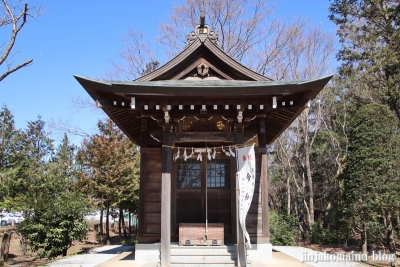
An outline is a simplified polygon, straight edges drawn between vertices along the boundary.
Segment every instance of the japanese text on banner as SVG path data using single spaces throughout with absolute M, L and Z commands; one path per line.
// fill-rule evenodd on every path
M 239 223 L 243 230 L 244 235 L 246 239 L 246 245 L 251 248 L 250 238 L 248 233 L 246 229 L 246 217 L 250 207 L 254 191 L 255 181 L 255 160 L 254 145 L 251 146 L 237 149 L 236 153 L 237 167 L 237 176 L 239 188 Z

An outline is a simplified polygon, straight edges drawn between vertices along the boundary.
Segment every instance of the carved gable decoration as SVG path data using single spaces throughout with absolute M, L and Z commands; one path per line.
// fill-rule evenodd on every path
M 197 71 L 198 75 L 203 76 L 207 76 L 209 73 L 209 66 L 203 62 L 202 64 L 201 62 L 201 64 L 197 66 Z
M 186 38 L 187 40 L 186 46 L 187 45 L 189 45 L 193 43 L 198 37 L 194 31 L 191 31 L 189 35 L 188 34 Z
M 190 45 L 198 39 L 203 43 L 207 38 L 213 43 L 218 46 L 220 46 L 218 38 L 218 34 L 213 30 L 210 30 L 208 25 L 204 25 L 204 26 L 197 25 L 194 31 L 191 31 L 189 35 L 187 35 L 186 40 L 187 38 L 186 46 Z

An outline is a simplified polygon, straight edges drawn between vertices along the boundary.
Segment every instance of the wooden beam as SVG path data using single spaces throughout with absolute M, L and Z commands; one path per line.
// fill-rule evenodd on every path
M 192 141 L 201 142 L 226 141 L 231 135 L 231 133 L 227 132 L 184 132 L 182 133 L 175 133 L 176 136 L 179 141 L 184 142 Z
M 260 148 L 265 149 L 266 147 L 266 131 L 265 120 L 264 118 L 260 118 L 258 119 L 259 127 L 258 135 L 259 139 L 259 146 Z
M 159 96 L 155 97 L 145 96 L 136 96 L 136 109 L 144 108 L 144 105 L 148 105 L 148 109 L 151 109 L 158 105 L 164 106 L 169 104 L 174 106 L 183 105 L 187 106 L 192 105 L 226 105 L 224 104 L 233 105 L 239 104 L 244 105 L 255 105 L 264 104 L 265 106 L 272 107 L 271 102 L 271 96 L 260 95 L 252 96 L 246 96 L 248 95 L 240 96 L 178 96 Z M 116 108 L 126 108 L 128 107 L 118 106 L 120 105 L 114 106 L 112 96 L 109 96 L 109 100 L 103 101 Z M 289 97 L 286 97 L 290 100 L 297 100 Z M 127 100 L 129 97 L 127 94 Z
M 232 97 L 228 96 L 224 97 L 209 97 L 199 96 L 195 97 L 187 96 L 182 97 L 178 96 L 174 97 L 166 96 L 160 96 L 156 98 L 152 98 L 145 96 L 144 97 L 140 96 L 136 97 L 136 109 L 143 109 L 146 104 L 149 110 L 154 109 L 156 105 L 164 106 L 169 105 L 175 106 L 176 110 L 180 104 L 187 108 L 191 105 L 199 106 L 204 105 L 210 106 L 217 105 L 221 106 L 228 105 L 234 106 L 239 105 L 247 106 L 252 104 L 254 109 L 259 109 L 259 105 L 264 105 L 264 109 L 272 109 L 272 100 L 271 96 L 261 96 L 252 96 Z M 310 100 L 302 96 L 294 95 L 288 95 L 284 97 L 277 96 L 277 108 L 302 107 Z M 125 106 L 114 106 L 111 100 L 102 100 L 100 104 L 110 107 L 129 110 L 132 108 Z M 281 102 L 286 102 L 284 107 Z M 290 101 L 293 101 L 293 105 L 290 105 Z
M 145 165 L 147 153 L 143 153 L 143 149 L 141 147 L 140 154 L 140 179 L 139 204 L 139 214 L 145 214 L 144 206 L 145 198 L 145 194 L 146 174 L 146 170 Z M 139 219 L 139 225 L 141 225 L 142 226 L 138 228 L 138 238 L 140 239 L 144 236 L 145 232 L 145 230 L 143 226 L 145 225 L 145 219 L 144 221 L 145 216 L 139 216 L 138 221 Z
M 261 191 L 262 197 L 261 195 L 262 207 L 262 229 L 263 235 L 266 239 L 268 244 L 270 242 L 269 219 L 269 207 L 268 203 L 269 199 L 268 192 L 268 177 L 267 173 L 268 171 L 267 160 L 267 156 L 264 152 L 261 156 L 261 178 L 260 176 L 261 184 Z
M 268 244 L 270 243 L 269 220 L 268 192 L 268 185 L 267 166 L 268 162 L 267 161 L 267 154 L 266 133 L 266 129 L 265 120 L 260 118 L 259 121 L 259 144 L 261 149 L 261 171 L 260 175 L 261 191 L 261 202 L 262 208 L 261 206 L 262 212 L 261 210 L 262 216 L 262 236 L 266 238 Z
M 149 119 L 146 118 L 142 119 L 141 130 L 141 142 L 140 146 L 144 148 L 148 147 L 147 146 L 149 134 L 148 128 L 149 128 L 148 124 L 148 120 Z

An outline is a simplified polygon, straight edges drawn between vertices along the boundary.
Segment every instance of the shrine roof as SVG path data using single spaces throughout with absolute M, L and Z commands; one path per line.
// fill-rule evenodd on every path
M 232 80 L 209 80 L 205 79 L 200 81 L 182 80 L 141 81 L 113 81 L 75 76 L 75 77 L 88 92 L 94 97 L 92 94 L 96 90 L 117 94 L 136 95 L 183 96 L 203 96 L 207 95 L 212 96 L 241 96 L 245 95 L 249 96 L 264 95 L 283 95 L 292 94 L 298 92 L 312 91 L 317 90 L 319 92 L 329 81 L 333 77 L 331 75 L 308 80 L 282 81 L 254 81 Z
M 194 38 L 190 43 L 188 38 L 188 43 L 181 53 L 177 55 L 169 61 L 157 69 L 136 79 L 136 81 L 178 80 L 179 79 L 191 69 L 202 61 L 207 61 L 212 64 L 217 64 L 212 68 L 227 79 L 232 80 L 270 81 L 273 80 L 252 70 L 242 64 L 223 51 L 219 45 L 217 35 L 215 34 L 216 39 L 211 38 L 210 35 L 193 37 Z
M 246 67 L 223 51 L 218 43 L 218 35 L 213 31 L 203 21 L 187 37 L 187 42 L 183 51 L 158 69 L 153 70 L 133 81 L 115 81 L 75 76 L 78 81 L 104 111 L 132 141 L 141 146 L 148 147 L 161 147 L 160 143 L 149 138 L 151 132 L 160 130 L 165 123 L 178 123 L 186 116 L 222 116 L 233 126 L 237 123 L 249 122 L 245 131 L 251 132 L 257 131 L 257 126 L 254 122 L 255 118 L 264 119 L 267 126 L 265 132 L 266 143 L 270 144 L 289 126 L 306 107 L 308 102 L 315 97 L 331 79 L 332 75 L 306 80 L 284 81 L 285 80 L 274 81 Z

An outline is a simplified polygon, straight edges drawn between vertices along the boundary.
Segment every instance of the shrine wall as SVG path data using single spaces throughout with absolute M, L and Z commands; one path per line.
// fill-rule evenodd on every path
M 139 212 L 139 222 L 138 241 L 141 243 L 149 243 L 160 242 L 161 228 L 161 188 L 162 166 L 162 153 L 161 148 L 141 148 L 141 170 L 140 189 Z M 251 238 L 251 243 L 256 244 L 266 243 L 268 239 L 263 219 L 263 210 L 265 210 L 264 205 L 268 205 L 268 203 L 262 203 L 262 199 L 267 199 L 267 192 L 263 192 L 262 188 L 268 188 L 260 181 L 261 171 L 261 150 L 255 147 L 256 161 L 256 182 L 252 202 L 246 220 L 246 226 Z M 265 219 L 269 216 L 264 216 Z
M 149 243 L 160 242 L 161 230 L 161 188 L 162 166 L 162 152 L 161 148 L 141 148 L 141 156 L 140 187 L 139 210 L 139 222 L 138 241 L 141 243 Z

